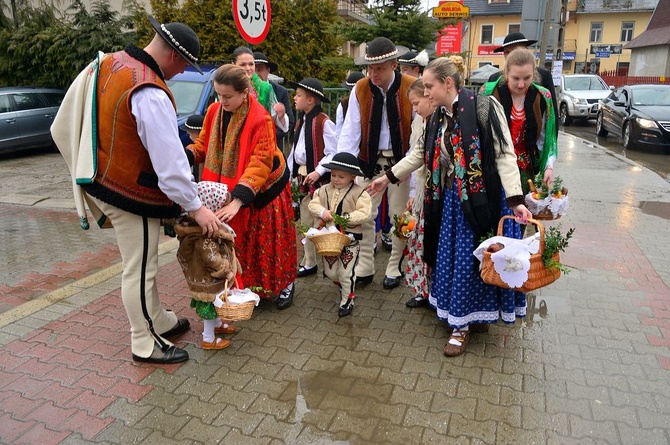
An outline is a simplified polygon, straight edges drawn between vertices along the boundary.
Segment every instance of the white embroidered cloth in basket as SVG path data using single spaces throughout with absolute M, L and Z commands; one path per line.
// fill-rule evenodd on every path
M 320 229 L 312 228 L 308 229 L 305 235 L 301 241 L 304 245 L 308 242 L 310 238 L 317 235 L 321 235 L 331 233 L 339 233 L 339 231 L 335 225 L 328 225 L 330 226 L 325 226 Z M 348 235 L 353 241 L 354 239 L 352 235 L 348 234 Z
M 559 215 L 566 215 L 569 205 L 569 196 L 565 195 L 559 198 L 556 198 L 549 196 L 543 199 L 539 200 L 532 198 L 532 193 L 528 193 L 525 197 L 525 202 L 528 209 L 533 215 L 537 215 L 547 207 L 555 219 Z
M 480 271 L 485 251 L 491 244 L 498 243 L 504 244 L 504 248 L 499 251 L 492 254 L 491 259 L 493 262 L 495 271 L 500 275 L 501 280 L 511 287 L 521 287 L 528 279 L 528 273 L 530 269 L 530 257 L 539 251 L 539 242 L 540 234 L 537 233 L 522 240 L 500 236 L 495 236 L 484 241 L 473 251 L 473 255 L 480 261 Z
M 228 295 L 227 299 L 230 304 L 241 304 L 253 301 L 255 302 L 255 306 L 259 306 L 258 305 L 260 301 L 260 296 L 249 289 L 248 288 L 242 289 L 233 288 L 228 290 Z M 221 298 L 225 290 L 217 294 L 213 303 L 217 307 L 222 307 L 224 303 Z

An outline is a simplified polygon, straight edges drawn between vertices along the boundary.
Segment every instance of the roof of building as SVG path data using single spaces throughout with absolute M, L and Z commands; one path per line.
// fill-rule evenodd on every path
M 659 1 L 648 25 L 646 30 L 623 47 L 626 49 L 637 48 L 661 45 L 670 45 L 670 0 L 659 0 Z
M 523 0 L 509 0 L 509 3 L 497 3 L 489 4 L 489 0 L 463 0 L 463 5 L 470 7 L 470 16 L 511 15 L 521 15 L 522 10 Z

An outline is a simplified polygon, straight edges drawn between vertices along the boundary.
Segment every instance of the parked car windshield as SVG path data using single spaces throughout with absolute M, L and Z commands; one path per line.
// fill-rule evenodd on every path
M 178 80 L 171 80 L 166 82 L 174 97 L 177 107 L 177 116 L 195 114 L 198 102 L 206 85 L 204 82 L 194 82 Z
M 670 106 L 670 88 L 662 88 L 664 89 L 649 87 L 651 88 L 639 88 L 632 91 L 632 104 L 638 106 Z
M 599 78 L 590 76 L 586 77 L 565 77 L 565 90 L 609 90 L 608 86 L 601 80 Z

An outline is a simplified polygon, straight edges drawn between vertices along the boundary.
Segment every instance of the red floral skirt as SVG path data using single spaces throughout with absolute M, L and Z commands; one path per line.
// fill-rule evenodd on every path
M 271 202 L 261 209 L 257 209 L 252 206 L 249 210 L 248 227 L 240 233 L 235 241 L 238 258 L 242 267 L 242 281 L 245 287 L 249 288 L 260 287 L 263 291 L 254 290 L 263 298 L 268 298 L 279 293 L 283 289 L 295 280 L 297 276 L 297 249 L 290 181 L 281 193 Z

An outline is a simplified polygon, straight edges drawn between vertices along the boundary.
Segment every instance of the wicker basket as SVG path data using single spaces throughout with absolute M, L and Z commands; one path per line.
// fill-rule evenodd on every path
M 533 214 L 533 219 L 540 220 L 548 221 L 553 220 L 557 220 L 561 218 L 561 215 L 559 214 L 555 216 L 553 214 L 549 208 L 545 206 L 545 208 L 536 214 Z M 563 196 L 567 196 L 568 192 L 569 191 L 565 188 L 562 189 Z
M 316 253 L 323 256 L 339 256 L 341 253 L 343 248 L 351 243 L 350 237 L 341 233 L 328 233 L 326 234 L 316 235 L 309 238 L 314 244 L 316 248 Z
M 231 304 L 228 300 L 228 282 L 226 279 L 225 288 L 222 297 L 223 303 L 222 307 L 215 307 L 217 314 L 221 320 L 234 321 L 247 320 L 251 318 L 256 303 L 252 301 L 240 304 Z
M 530 218 L 529 223 L 537 224 L 540 234 L 539 249 L 537 253 L 531 255 L 527 281 L 520 287 L 511 287 L 501 279 L 499 275 L 494 268 L 494 264 L 491 258 L 492 253 L 487 251 L 484 252 L 481 271 L 481 278 L 485 283 L 499 287 L 524 292 L 528 292 L 548 285 L 557 280 L 560 276 L 560 270 L 556 268 L 552 269 L 548 269 L 544 264 L 542 257 L 545 244 L 545 229 L 541 222 Z M 502 230 L 505 219 L 514 219 L 514 216 L 505 216 L 500 219 L 498 230 L 498 235 L 502 236 Z M 560 260 L 558 252 L 551 258 L 557 262 Z

